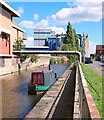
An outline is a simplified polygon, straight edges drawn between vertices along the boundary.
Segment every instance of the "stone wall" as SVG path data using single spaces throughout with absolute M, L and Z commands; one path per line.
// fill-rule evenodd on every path
M 10 73 L 16 72 L 19 71 L 18 66 L 18 64 L 16 62 L 16 58 L 12 59 L 13 58 L 5 58 L 4 61 L 3 65 L 4 63 L 4 65 L 0 67 L 0 75 L 4 75 Z M 50 57 L 44 56 L 46 57 L 41 56 L 43 57 L 40 57 L 36 63 L 34 62 L 35 63 L 29 62 L 21 63 L 20 66 L 21 66 L 20 70 L 24 70 L 29 69 L 33 67 L 35 67 L 43 65 L 48 65 L 49 63 Z
M 14 72 L 18 71 L 18 65 L 16 64 L 12 64 L 12 59 L 10 58 L 6 58 L 5 57 L 4 62 L 2 67 L 0 67 L 0 75 L 2 75 Z

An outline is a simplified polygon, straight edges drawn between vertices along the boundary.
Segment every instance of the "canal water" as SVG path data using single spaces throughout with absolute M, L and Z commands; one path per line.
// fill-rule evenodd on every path
M 16 73 L 11 74 L 3 76 L 2 79 L 2 117 L 5 118 L 24 118 L 28 113 L 35 105 L 43 95 L 44 94 L 36 95 L 37 96 L 33 95 L 28 95 L 28 87 L 27 87 L 30 77 L 31 72 L 35 70 L 33 69 L 30 70 L 22 72 L 19 74 L 18 72 Z M 67 64 L 54 64 L 56 65 L 51 65 L 51 68 L 56 71 L 56 72 L 58 75 L 58 77 L 60 77 L 69 65 Z

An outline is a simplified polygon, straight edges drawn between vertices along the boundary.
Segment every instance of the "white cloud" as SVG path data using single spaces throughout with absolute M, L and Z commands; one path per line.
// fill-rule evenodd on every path
M 35 28 L 46 28 L 50 25 L 49 24 L 48 20 L 42 19 L 44 20 L 42 20 L 34 25 Z
M 44 20 L 42 20 L 34 25 L 36 29 L 37 28 L 45 28 L 50 29 L 54 31 L 55 31 L 56 35 L 57 34 L 65 33 L 65 31 L 63 27 L 51 26 L 49 24 L 48 20 L 42 19 Z
M 44 20 L 42 20 L 34 25 L 36 29 L 37 28 L 45 28 L 50 29 L 54 31 L 55 31 L 56 35 L 57 34 L 65 33 L 65 31 L 63 27 L 50 26 L 48 20 L 42 19 Z
M 21 27 L 30 28 L 30 29 L 33 28 L 31 29 L 36 28 L 47 28 L 49 25 L 48 21 L 44 19 L 39 22 L 35 23 L 32 21 L 23 21 L 19 24 Z
M 34 28 L 34 22 L 32 21 L 23 21 L 19 24 L 21 27 L 30 28 Z
M 21 27 L 30 28 L 30 29 L 37 28 L 47 28 L 49 25 L 48 21 L 44 19 L 39 22 L 35 23 L 32 21 L 22 21 L 20 24 Z
M 18 13 L 23 14 L 24 12 L 24 11 L 23 7 L 19 7 L 17 11 Z
M 38 20 L 39 16 L 38 14 L 35 14 L 34 17 L 35 20 Z
M 52 26 L 48 28 L 54 31 L 55 31 L 56 34 L 62 34 L 63 33 L 64 35 L 65 31 L 63 27 L 61 27 Z
M 36 23 L 33 22 L 35 21 L 23 21 L 19 24 L 23 27 L 30 28 L 47 28 L 51 27 L 55 29 L 57 28 L 58 29 L 61 31 L 65 31 L 61 28 L 60 29 L 56 27 L 53 26 L 64 25 L 65 25 L 69 22 L 67 21 L 71 21 L 73 23 L 77 22 L 90 21 L 97 21 L 101 20 L 102 16 L 102 7 L 101 0 L 98 0 L 96 3 L 95 0 L 85 0 L 83 3 L 83 0 L 76 0 L 76 1 L 73 5 L 75 6 L 71 8 L 63 8 L 59 10 L 59 11 L 54 14 L 50 16 L 46 16 L 46 19 L 44 19 Z M 38 20 L 39 16 L 38 14 L 35 14 L 34 17 L 35 20 Z M 59 31 L 57 30 L 56 30 L 57 32 Z M 22 12 L 22 7 L 21 10 Z
M 90 21 L 97 21 L 101 20 L 102 16 L 102 5 L 101 0 L 98 0 L 97 2 L 94 0 L 83 0 L 85 1 L 81 0 L 76 0 L 76 7 L 68 8 L 63 8 L 56 13 L 51 16 L 52 19 L 55 24 L 60 24 L 58 23 L 62 24 L 66 24 L 69 20 L 70 21 L 73 23 L 77 22 Z
M 56 35 L 57 34 L 65 33 L 65 31 L 63 27 L 51 26 L 49 25 L 48 20 L 44 20 L 46 19 L 42 20 L 39 22 L 35 24 L 33 21 L 23 21 L 19 24 L 22 28 L 23 27 L 30 29 L 43 28 L 51 29 L 51 30 L 55 31 Z M 29 39 L 30 39 L 30 38 L 29 37 Z

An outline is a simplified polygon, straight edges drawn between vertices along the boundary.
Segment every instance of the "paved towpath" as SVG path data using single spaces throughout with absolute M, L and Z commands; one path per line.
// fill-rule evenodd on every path
M 96 61 L 94 61 L 93 64 L 86 64 L 89 66 L 96 72 L 102 76 L 104 77 L 104 63 Z

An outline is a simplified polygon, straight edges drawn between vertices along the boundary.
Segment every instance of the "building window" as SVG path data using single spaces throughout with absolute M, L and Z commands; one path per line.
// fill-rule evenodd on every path
M 6 33 L 2 32 L 2 36 L 1 34 L 2 38 L 2 40 L 5 44 L 6 47 L 8 45 L 9 37 L 10 35 Z

